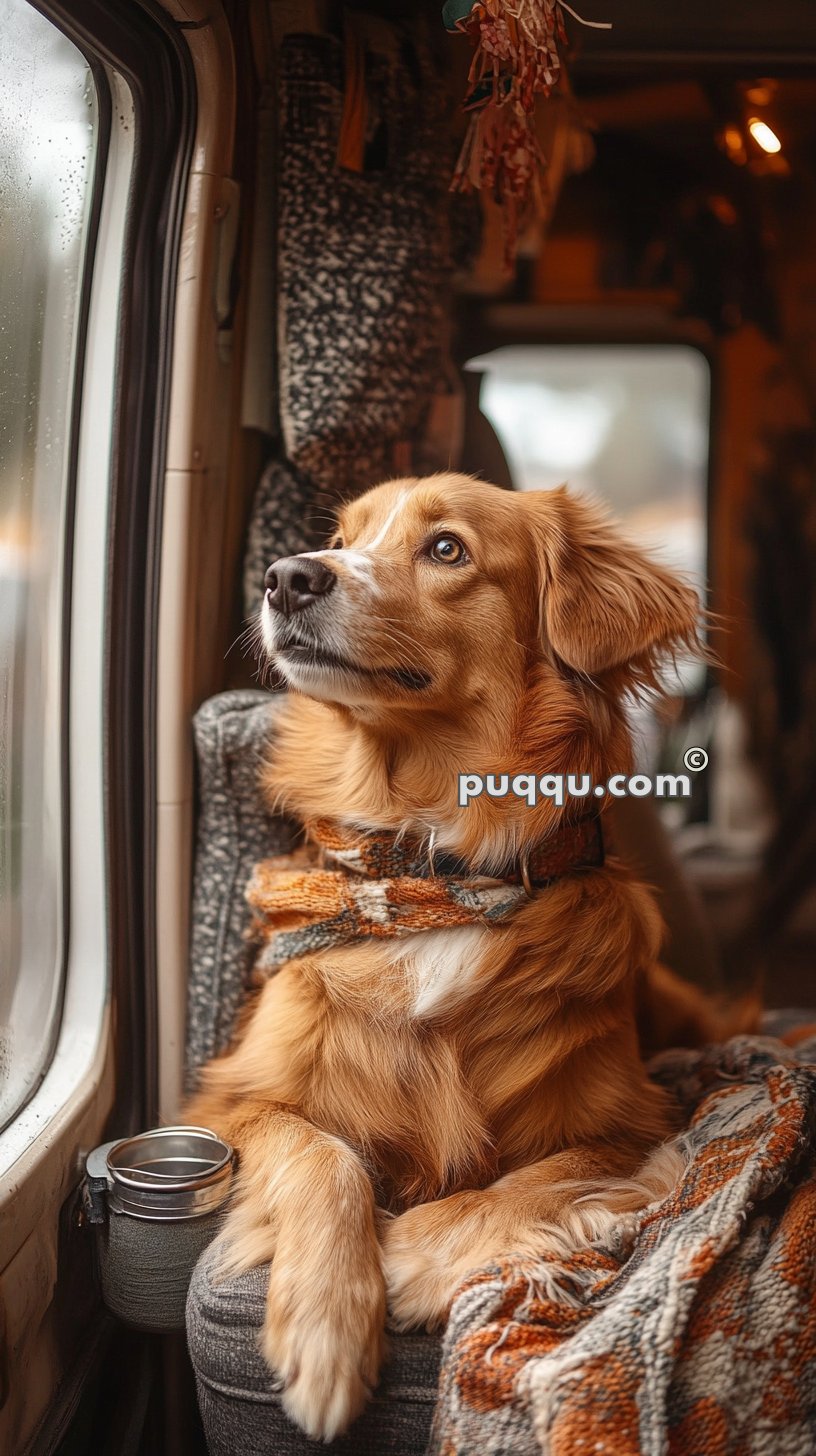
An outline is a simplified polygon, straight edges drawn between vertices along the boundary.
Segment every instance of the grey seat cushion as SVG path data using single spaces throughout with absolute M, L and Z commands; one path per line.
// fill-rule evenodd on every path
M 260 791 L 259 776 L 278 713 L 285 702 L 285 695 L 249 690 L 225 692 L 203 703 L 193 721 L 199 796 L 192 915 L 186 1058 L 188 1088 L 194 1085 L 198 1068 L 228 1045 L 254 960 L 255 947 L 246 939 L 251 917 L 243 895 L 254 864 L 261 859 L 290 850 L 298 832 L 296 824 L 268 811 Z
M 256 691 L 225 692 L 203 704 L 194 721 L 199 797 L 188 1010 L 187 1081 L 193 1086 L 200 1066 L 228 1045 L 256 952 L 247 935 L 250 918 L 243 891 L 255 861 L 291 849 L 298 826 L 267 811 L 259 790 L 259 775 L 285 696 Z M 205 1251 L 194 1272 L 187 1303 L 188 1340 L 209 1448 L 212 1453 L 304 1453 L 326 1449 L 296 1431 L 280 1408 L 272 1376 L 257 1347 L 269 1267 L 214 1285 L 211 1278 L 211 1256 Z M 425 1452 L 436 1396 L 441 1341 L 426 1335 L 392 1336 L 390 1360 L 374 1400 L 348 1436 L 334 1444 L 332 1450 L 368 1456 Z
M 291 1424 L 281 1408 L 273 1376 L 261 1356 L 258 1342 L 269 1272 L 268 1265 L 217 1284 L 212 1280 L 212 1248 L 201 1257 L 192 1277 L 187 1304 L 188 1343 L 197 1381 L 199 1402 L 211 1456 L 235 1456 L 236 1452 L 273 1456 L 299 1456 L 326 1450 L 324 1444 L 310 1440 Z M 428 1441 L 436 1399 L 441 1340 L 430 1335 L 392 1335 L 389 1355 L 378 1388 L 367 1408 L 347 1434 L 332 1444 L 331 1451 L 351 1456 L 423 1456 Z

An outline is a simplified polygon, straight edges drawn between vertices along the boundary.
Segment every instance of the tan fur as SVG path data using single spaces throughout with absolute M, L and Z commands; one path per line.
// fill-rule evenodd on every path
M 675 1125 L 675 1111 L 644 1071 L 635 1028 L 639 997 L 652 1033 L 671 1039 L 678 1028 L 705 1035 L 714 1024 L 701 997 L 657 967 L 662 927 L 651 895 L 611 858 L 602 870 L 576 872 L 531 899 L 505 924 L 478 931 L 466 977 L 423 1003 L 416 985 L 422 946 L 362 943 L 289 964 L 262 990 L 233 1051 L 208 1067 L 186 1117 L 215 1129 L 239 1148 L 242 1184 L 224 1236 L 224 1267 L 238 1269 L 273 1260 L 263 1351 L 283 1379 L 286 1410 L 312 1435 L 331 1439 L 358 1413 L 380 1367 L 385 1289 L 395 1318 L 404 1325 L 439 1325 L 466 1271 L 509 1251 L 568 1250 L 669 1189 L 678 1175 L 677 1156 L 660 1146 Z M 459 772 L 589 773 L 595 783 L 631 766 L 621 694 L 655 679 L 660 654 L 695 640 L 696 595 L 625 542 L 596 510 L 560 492 L 513 495 L 456 475 L 380 486 L 347 508 L 340 519 L 342 548 L 321 558 L 339 577 L 331 596 L 298 614 L 298 630 L 368 672 L 292 669 L 281 647 L 280 626 L 266 610 L 263 628 L 267 649 L 293 688 L 265 782 L 271 800 L 298 814 L 411 831 L 485 869 L 500 871 L 548 833 L 559 815 L 586 812 L 586 804 L 528 806 L 513 797 L 456 803 Z M 453 532 L 467 547 L 467 564 L 448 566 L 428 556 L 430 541 Z M 422 671 L 426 687 L 404 686 L 392 669 Z

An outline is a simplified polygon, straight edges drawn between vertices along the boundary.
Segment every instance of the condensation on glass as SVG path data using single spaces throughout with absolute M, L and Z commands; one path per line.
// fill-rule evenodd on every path
M 62 838 L 63 834 L 62 744 L 66 728 L 63 716 L 66 538 L 69 525 L 69 454 L 81 280 L 88 227 L 97 122 L 95 88 L 84 56 L 54 25 L 23 0 L 0 0 L 0 1127 L 4 1126 L 33 1092 L 48 1065 L 59 1018 L 64 951 Z

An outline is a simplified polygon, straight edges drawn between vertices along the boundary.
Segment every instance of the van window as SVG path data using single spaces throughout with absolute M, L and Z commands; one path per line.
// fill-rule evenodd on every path
M 708 507 L 711 390 L 709 361 L 700 350 L 685 343 L 510 344 L 470 361 L 466 368 L 481 375 L 479 403 L 498 436 L 517 490 L 550 489 L 562 484 L 606 502 L 632 538 L 695 585 L 705 602 L 708 571 Z M 699 657 L 679 653 L 664 675 L 666 703 L 632 702 L 629 713 L 638 767 L 653 772 L 663 764 L 673 768 L 675 752 L 668 701 L 675 699 L 673 715 L 682 721 L 686 703 L 691 711 L 706 691 L 706 667 Z M 660 806 L 666 822 L 678 823 L 678 804 Z
M 518 489 L 545 489 L 567 482 L 573 490 L 589 492 L 606 501 L 634 538 L 702 586 L 706 577 L 710 385 L 708 361 L 701 351 L 684 344 L 651 345 L 539 345 L 506 346 L 471 362 L 468 367 L 482 373 L 480 407 L 498 434 Z
M 66 726 L 63 701 L 70 602 L 66 599 L 71 521 L 72 408 L 80 324 L 83 260 L 88 233 L 98 124 L 96 92 L 85 57 L 52 23 L 23 0 L 0 0 L 3 64 L 0 73 L 0 615 L 0 1128 L 6 1125 L 31 1094 L 46 1070 L 58 1029 L 66 935 L 63 789 Z

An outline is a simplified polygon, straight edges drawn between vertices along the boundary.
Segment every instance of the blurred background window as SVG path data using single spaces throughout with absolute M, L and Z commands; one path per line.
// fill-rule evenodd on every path
M 71 494 L 71 421 L 79 332 L 82 275 L 90 212 L 98 118 L 95 90 L 85 57 L 54 25 L 23 0 L 0 0 L 0 497 L 0 1128 L 7 1124 L 32 1093 L 47 1068 L 58 1028 L 65 944 L 62 768 L 66 728 L 63 706 L 63 652 L 69 609 L 65 594 Z
M 687 344 L 507 345 L 469 362 L 467 369 L 481 374 L 480 407 L 498 435 L 517 490 L 550 489 L 567 482 L 570 489 L 606 501 L 630 537 L 692 581 L 705 601 L 708 546 L 708 479 L 710 419 L 710 369 L 704 354 Z M 670 702 L 657 715 L 648 704 L 632 707 L 631 717 L 638 744 L 638 760 L 643 769 L 655 769 L 664 751 L 672 694 L 680 711 L 683 700 L 700 695 L 705 685 L 705 667 L 698 660 L 683 658 L 666 679 Z
M 702 353 L 686 345 L 596 346 L 506 346 L 469 363 L 468 368 L 482 373 L 480 406 L 498 434 L 518 490 L 548 489 L 566 482 L 573 490 L 604 498 L 632 536 L 702 586 L 706 573 L 710 382 L 708 362 Z

